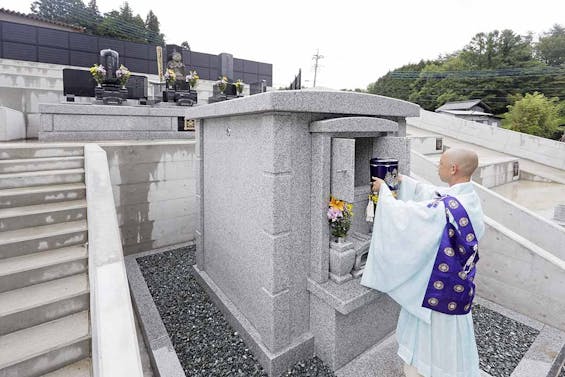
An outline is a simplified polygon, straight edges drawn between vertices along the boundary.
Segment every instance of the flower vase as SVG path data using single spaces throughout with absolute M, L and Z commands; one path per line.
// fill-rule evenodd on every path
M 345 236 L 343 237 L 336 237 L 335 241 L 330 241 L 330 271 L 329 275 L 330 279 L 338 284 L 341 284 L 350 280 L 353 278 L 351 272 L 355 264 L 356 252 L 353 243 L 347 240 Z

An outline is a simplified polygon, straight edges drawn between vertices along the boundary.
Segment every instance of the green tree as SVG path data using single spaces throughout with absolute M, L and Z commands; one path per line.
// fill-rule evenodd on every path
M 63 22 L 75 25 L 84 26 L 86 12 L 86 8 L 84 4 L 81 0 L 36 0 L 31 5 L 31 12 L 34 14 L 50 20 Z
M 412 91 L 412 87 L 415 81 L 418 80 L 420 71 L 429 63 L 422 60 L 416 64 L 408 64 L 389 72 L 380 78 L 375 82 L 368 85 L 367 90 L 368 93 L 376 94 L 404 100 L 408 100 Z
M 549 66 L 561 66 L 565 65 L 565 28 L 559 24 L 555 24 L 549 32 L 545 33 L 539 38 L 539 41 L 536 45 L 536 53 L 539 59 Z
M 90 0 L 85 10 L 85 16 L 83 20 L 82 24 L 86 29 L 87 32 L 91 34 L 95 34 L 99 24 L 102 22 L 103 18 L 99 11 L 96 0 Z
M 508 105 L 508 113 L 505 114 L 503 122 L 504 127 L 512 130 L 533 135 L 548 138 L 557 139 L 562 135 L 559 130 L 560 114 L 562 107 L 557 98 L 547 98 L 541 93 L 535 92 L 532 94 L 529 93 L 524 96 L 520 95 L 512 97 L 515 101 L 513 105 Z
M 145 27 L 147 31 L 147 39 L 148 43 L 161 45 L 164 44 L 164 35 L 160 31 L 160 23 L 156 15 L 150 10 L 147 15 L 145 23 Z M 187 46 L 189 50 L 188 42 L 185 41 Z

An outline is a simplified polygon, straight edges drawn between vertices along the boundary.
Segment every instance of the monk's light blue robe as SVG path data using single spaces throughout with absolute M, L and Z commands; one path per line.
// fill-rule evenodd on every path
M 484 223 L 480 200 L 474 190 L 472 183 L 463 183 L 448 187 L 437 187 L 420 183 L 404 175 L 399 192 L 399 200 L 395 199 L 386 185 L 381 185 L 374 221 L 371 245 L 361 284 L 388 294 L 401 305 L 396 334 L 399 345 L 398 355 L 408 364 L 416 367 L 419 373 L 426 377 L 479 377 L 480 373 L 471 312 L 465 315 L 448 315 L 421 307 L 446 222 L 445 208 L 441 200 L 435 208 L 426 206 L 437 196 L 436 192 L 456 197 L 467 211 L 476 235 L 479 240 L 484 233 Z M 477 273 L 481 273 L 479 264 Z

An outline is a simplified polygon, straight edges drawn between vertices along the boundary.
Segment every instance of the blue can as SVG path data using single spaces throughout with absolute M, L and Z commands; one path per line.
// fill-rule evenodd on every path
M 398 171 L 398 160 L 391 158 L 372 158 L 370 161 L 371 181 L 374 181 L 374 176 L 384 180 L 391 191 L 396 195 L 399 188 Z

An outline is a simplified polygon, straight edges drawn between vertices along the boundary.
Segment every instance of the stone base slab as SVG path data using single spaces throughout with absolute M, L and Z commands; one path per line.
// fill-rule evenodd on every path
M 304 359 L 312 357 L 314 349 L 314 339 L 312 334 L 306 333 L 296 339 L 287 347 L 276 353 L 271 352 L 262 342 L 258 332 L 238 309 L 213 281 L 205 271 L 199 269 L 197 265 L 194 265 L 195 276 L 212 300 L 222 312 L 226 319 L 235 330 L 239 332 L 246 344 L 257 358 L 260 363 L 269 376 L 276 377 L 280 375 L 297 362 Z
M 194 131 L 178 131 L 185 129 L 185 115 L 186 109 L 178 106 L 170 107 L 138 106 L 121 105 L 123 106 L 72 104 L 61 103 L 63 104 L 40 104 L 40 122 L 39 141 L 72 141 L 127 140 L 181 139 L 194 139 Z
M 385 338 L 396 328 L 399 306 L 386 295 L 360 286 L 358 280 L 353 280 L 341 285 L 330 281 L 321 285 L 309 280 L 311 321 L 310 327 L 315 339 L 315 353 L 329 366 L 335 371 L 342 367 Z

